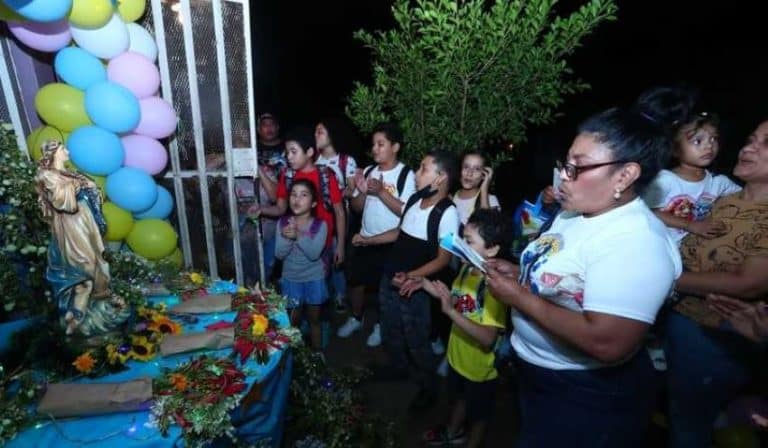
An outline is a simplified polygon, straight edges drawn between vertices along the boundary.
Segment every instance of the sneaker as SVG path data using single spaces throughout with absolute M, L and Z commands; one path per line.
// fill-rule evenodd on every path
M 422 388 L 417 392 L 417 393 L 413 400 L 409 403 L 409 410 L 416 412 L 424 411 L 430 409 L 436 404 L 437 400 L 437 396 L 436 392 Z
M 347 307 L 345 302 L 345 298 L 342 296 L 337 296 L 335 301 L 336 303 L 335 309 L 336 313 L 341 314 L 345 313 L 347 311 Z
M 347 320 L 337 331 L 337 336 L 341 338 L 345 338 L 349 337 L 353 333 L 361 329 L 363 324 L 361 319 L 360 321 L 351 315 Z
M 436 371 L 437 375 L 444 378 L 448 376 L 449 369 L 449 365 L 447 359 L 447 357 L 443 357 L 443 358 Z
M 381 336 L 380 328 L 380 324 L 378 323 L 374 325 L 373 330 L 367 339 L 366 344 L 370 347 L 376 347 L 380 345 L 382 341 Z
M 463 428 L 454 433 L 449 433 L 444 425 L 440 425 L 426 431 L 422 435 L 422 441 L 431 446 L 461 445 L 465 443 L 467 439 L 466 434 Z
M 439 356 L 444 354 L 445 352 L 445 347 L 441 339 L 439 338 L 438 338 L 431 342 L 431 347 L 434 354 Z

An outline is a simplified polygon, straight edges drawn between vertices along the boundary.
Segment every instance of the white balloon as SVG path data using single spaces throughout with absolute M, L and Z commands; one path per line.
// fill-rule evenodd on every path
M 106 25 L 100 28 L 92 29 L 85 29 L 70 25 L 73 38 L 77 44 L 79 46 L 93 55 L 102 59 L 110 59 L 119 55 L 126 51 L 129 46 L 129 34 L 126 26 L 119 14 L 115 13 Z
M 142 54 L 155 63 L 158 55 L 158 49 L 155 41 L 153 37 L 146 29 L 135 23 L 127 23 L 127 27 L 130 39 L 129 51 L 136 52 Z

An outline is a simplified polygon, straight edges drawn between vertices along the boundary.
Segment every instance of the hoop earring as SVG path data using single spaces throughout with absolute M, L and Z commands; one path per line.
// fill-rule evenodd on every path
M 620 189 L 619 188 L 615 188 L 613 196 L 614 200 L 618 200 L 617 201 L 621 198 L 621 193 L 622 193 Z

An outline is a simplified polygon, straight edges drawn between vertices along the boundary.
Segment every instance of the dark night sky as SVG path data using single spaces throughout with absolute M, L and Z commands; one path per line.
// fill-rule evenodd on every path
M 725 119 L 724 164 L 754 125 L 761 114 L 768 112 L 766 40 L 765 18 L 759 1 L 618 0 L 618 21 L 602 24 L 571 59 L 576 75 L 593 86 L 590 91 L 568 98 L 560 110 L 565 116 L 547 128 L 531 130 L 529 145 L 543 134 L 560 134 L 572 139 L 574 126 L 589 114 L 616 104 L 629 102 L 644 88 L 660 83 L 686 82 L 700 89 L 705 103 Z M 288 124 L 298 122 L 310 123 L 325 115 L 343 113 L 344 98 L 349 94 L 353 80 L 367 80 L 369 75 L 368 53 L 351 35 L 357 28 L 382 29 L 393 26 L 389 0 L 326 0 L 311 2 L 252 0 L 252 15 L 256 64 L 257 106 L 259 110 L 276 109 Z M 566 11 L 584 3 L 578 0 L 569 0 L 558 3 L 559 10 Z

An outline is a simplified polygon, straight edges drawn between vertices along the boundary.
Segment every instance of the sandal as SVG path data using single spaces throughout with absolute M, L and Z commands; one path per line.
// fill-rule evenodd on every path
M 463 427 L 454 433 L 449 433 L 446 427 L 442 425 L 439 425 L 422 433 L 422 441 L 426 443 L 430 446 L 441 446 L 460 445 L 466 443 L 466 435 Z

